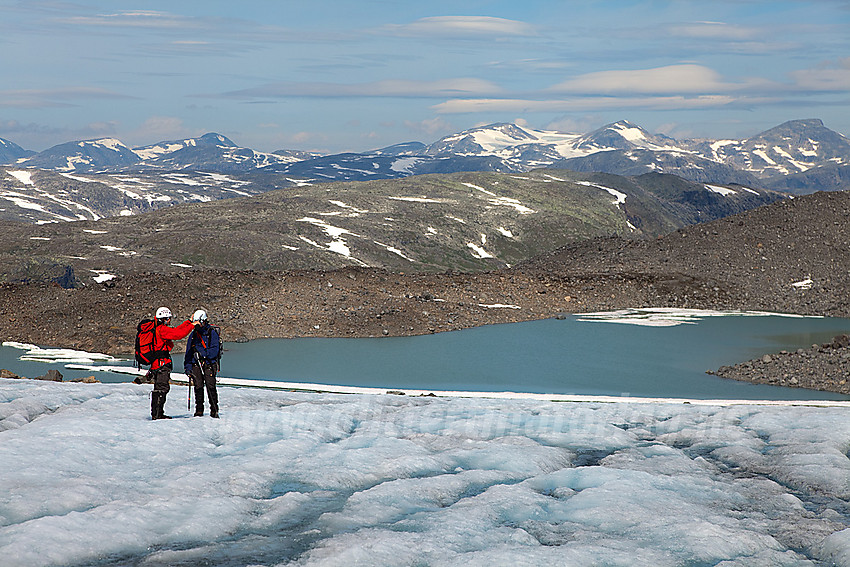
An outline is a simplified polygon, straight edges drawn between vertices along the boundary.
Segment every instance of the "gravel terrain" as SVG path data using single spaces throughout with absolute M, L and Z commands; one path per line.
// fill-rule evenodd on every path
M 134 273 L 100 284 L 70 290 L 47 284 L 3 284 L 0 288 L 0 339 L 126 355 L 131 355 L 136 322 L 164 304 L 178 317 L 187 316 L 196 308 L 205 308 L 229 342 L 268 337 L 357 337 L 413 335 L 453 330 L 481 325 L 548 318 L 560 314 L 643 307 L 663 307 L 756 310 L 850 318 L 850 192 L 820 193 L 767 205 L 739 215 L 683 229 L 653 240 L 599 239 L 569 246 L 509 269 L 475 273 L 408 274 L 368 268 L 297 272 L 192 270 L 175 273 Z M 818 349 L 806 357 L 787 355 L 788 366 L 767 365 L 757 373 L 736 373 L 731 377 L 756 381 L 786 378 L 787 385 L 838 391 L 847 391 L 835 374 L 820 374 L 814 360 L 833 355 L 837 349 Z
M 760 358 L 731 366 L 723 366 L 712 373 L 718 376 L 757 383 L 831 391 L 850 394 L 850 335 L 836 336 L 830 343 L 812 345 L 809 349 L 799 349 L 793 352 L 781 351 L 779 353 L 767 354 Z

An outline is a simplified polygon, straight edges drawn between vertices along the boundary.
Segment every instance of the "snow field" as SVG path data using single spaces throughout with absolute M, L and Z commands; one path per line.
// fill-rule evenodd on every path
M 668 566 L 690 564 L 757 565 L 809 565 L 850 557 L 850 517 L 846 500 L 850 493 L 850 423 L 843 408 L 556 403 L 532 401 L 293 393 L 221 386 L 222 420 L 188 417 L 184 387 L 172 388 L 166 410 L 175 420 L 149 421 L 149 387 L 130 384 L 77 384 L 0 380 L 0 549 L 6 565 L 61 565 L 95 562 L 106 557 L 153 566 L 204 560 L 219 565 L 515 565 L 584 564 Z

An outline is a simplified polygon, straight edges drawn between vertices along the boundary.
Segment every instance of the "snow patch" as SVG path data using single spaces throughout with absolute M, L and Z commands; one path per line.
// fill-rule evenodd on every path
M 300 239 L 318 248 L 327 250 L 353 260 L 364 266 L 368 265 L 367 264 L 353 257 L 347 242 L 341 237 L 345 234 L 359 238 L 361 236 L 346 229 L 331 225 L 322 220 L 311 217 L 304 217 L 296 221 L 309 223 L 320 228 L 329 236 L 334 240 L 326 245 L 322 245 L 304 236 L 299 236 Z
M 401 173 L 408 174 L 412 173 L 413 168 L 424 158 L 416 157 L 406 157 L 404 158 L 400 158 L 394 161 L 390 167 L 391 170 Z
M 372 241 L 377 245 L 383 248 L 392 253 L 397 255 L 406 260 L 411 262 L 415 262 L 415 260 L 405 255 L 402 251 L 397 248 L 381 243 L 377 241 Z
M 18 171 L 7 171 L 7 175 L 8 174 L 18 180 L 22 184 L 31 186 L 35 184 L 32 180 L 32 172 L 26 171 L 16 170 Z
M 729 188 L 713 185 L 709 185 L 707 184 L 703 186 L 711 192 L 713 192 L 725 196 L 735 195 L 738 193 L 734 190 Z
M 497 194 L 478 186 L 471 183 L 465 183 L 465 182 L 461 184 L 463 185 L 473 189 L 477 190 L 486 194 L 494 197 L 498 197 L 498 195 Z
M 352 210 L 353 212 L 362 214 L 369 213 L 370 211 L 357 208 L 340 201 L 336 200 L 329 200 L 329 204 L 330 203 L 341 208 Z
M 522 308 L 518 305 L 506 304 L 485 304 L 479 303 L 478 305 L 479 307 L 495 309 L 503 308 L 510 309 L 514 309 L 518 310 Z
M 477 258 L 482 259 L 490 258 L 494 258 L 494 256 L 482 248 L 482 247 L 475 243 L 470 243 L 466 244 L 472 251 L 472 255 Z
M 74 175 L 69 173 L 61 172 L 60 175 L 69 179 L 82 182 L 89 183 L 99 183 L 100 181 L 96 179 L 92 179 L 84 177 L 78 175 Z
M 626 201 L 627 195 L 623 193 L 612 188 L 586 181 L 580 181 L 576 184 L 593 187 L 603 190 L 615 197 L 615 201 L 612 203 L 619 207 Z
M 423 197 L 388 197 L 388 199 L 393 200 L 412 202 L 423 203 L 442 203 L 447 202 L 443 200 Z
M 115 278 L 116 276 L 107 272 L 103 270 L 89 270 L 96 274 L 93 278 L 96 283 L 103 283 L 111 280 Z

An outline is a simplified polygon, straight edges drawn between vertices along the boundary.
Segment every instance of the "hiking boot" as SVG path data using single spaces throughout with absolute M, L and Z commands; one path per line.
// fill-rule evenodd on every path
M 215 418 L 219 418 L 219 415 L 218 410 L 211 410 L 210 417 Z
M 171 419 L 171 417 L 164 414 L 164 405 L 166 401 L 166 395 L 161 392 L 152 392 L 151 399 L 152 399 L 151 406 L 151 415 L 153 420 L 162 419 Z
M 200 417 L 204 415 L 204 411 L 201 407 L 201 409 L 196 409 L 194 415 L 193 413 L 193 417 Z

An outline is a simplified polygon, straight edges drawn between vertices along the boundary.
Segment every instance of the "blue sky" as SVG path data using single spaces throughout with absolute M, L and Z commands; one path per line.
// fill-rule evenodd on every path
M 677 137 L 742 138 L 796 118 L 821 118 L 829 128 L 850 136 L 850 1 L 560 0 L 418 2 L 379 0 L 241 1 L 0 0 L 0 136 L 34 151 L 67 141 L 111 136 L 135 146 L 217 132 L 256 150 L 299 149 L 326 152 L 361 151 L 410 140 L 430 143 L 449 133 L 492 122 L 515 122 L 535 128 L 585 132 L 624 118 L 649 130 Z

